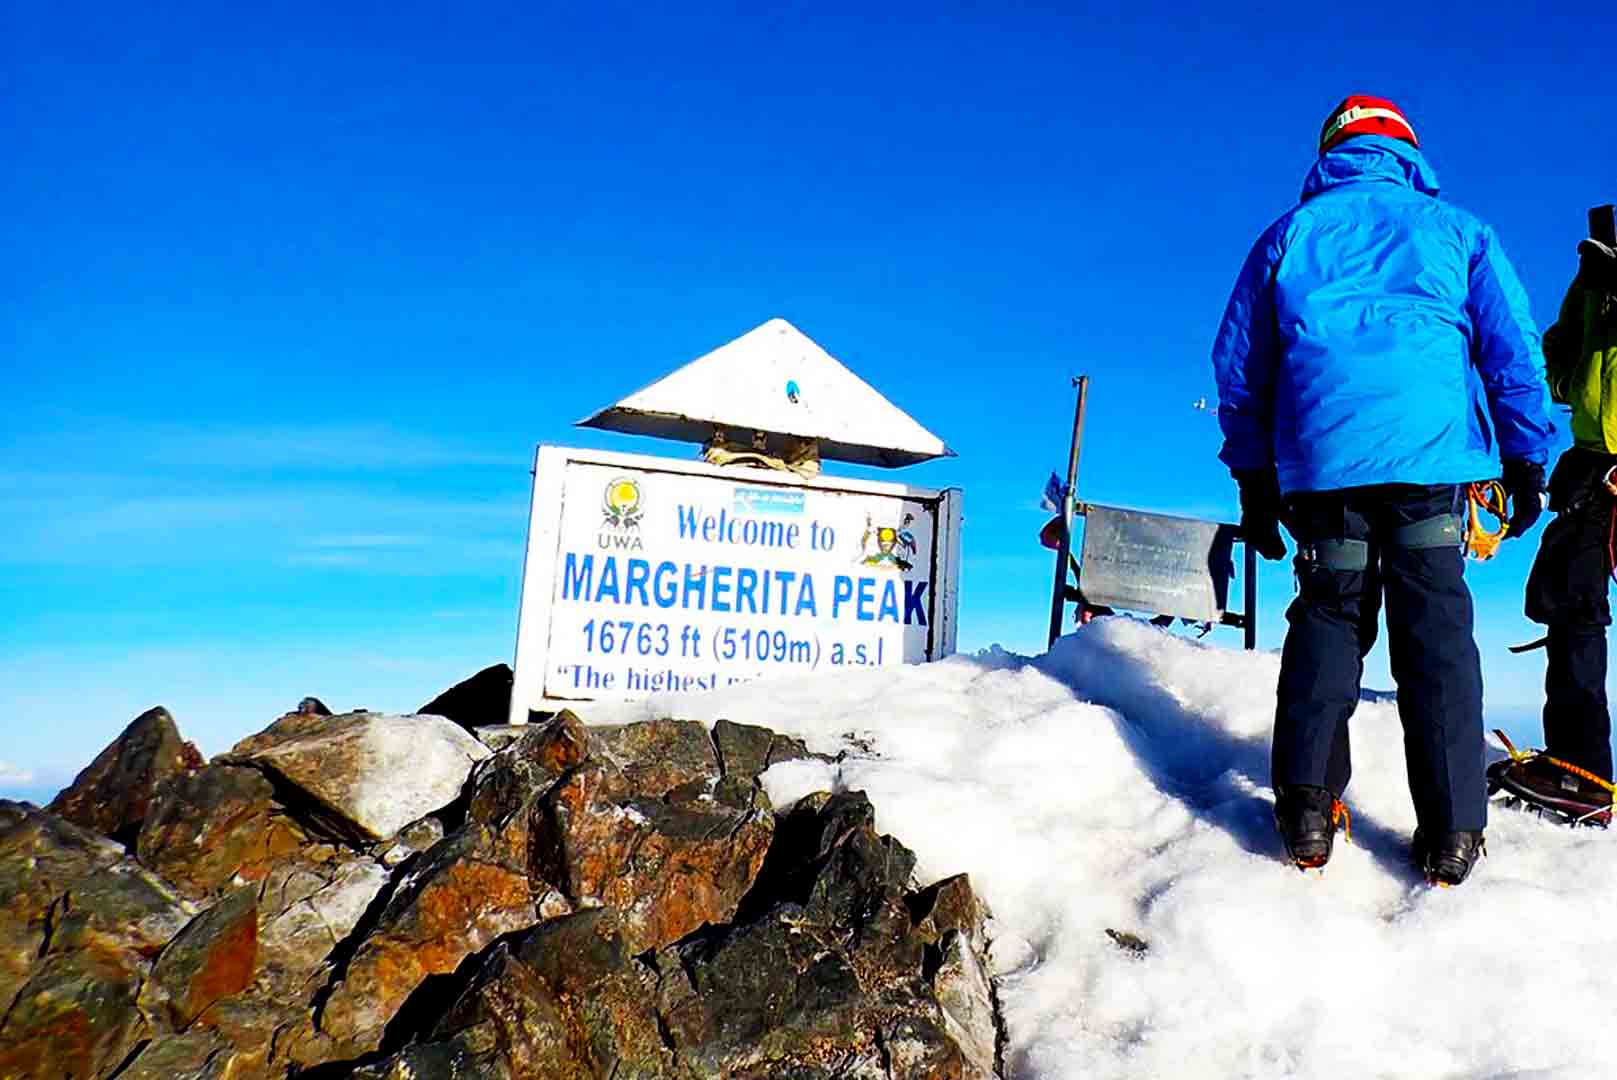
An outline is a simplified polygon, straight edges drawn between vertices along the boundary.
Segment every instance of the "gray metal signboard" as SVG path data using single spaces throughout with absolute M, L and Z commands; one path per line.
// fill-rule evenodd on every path
M 1228 605 L 1228 590 L 1234 571 L 1232 551 L 1237 532 L 1234 525 L 1087 504 L 1085 508 L 1080 588 L 1090 604 L 1219 623 Z

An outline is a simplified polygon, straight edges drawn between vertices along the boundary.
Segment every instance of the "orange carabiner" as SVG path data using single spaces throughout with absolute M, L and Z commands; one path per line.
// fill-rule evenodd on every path
M 1506 492 L 1498 480 L 1473 482 L 1468 488 L 1468 520 L 1466 534 L 1466 553 L 1482 562 L 1491 559 L 1508 532 L 1509 511 Z M 1497 526 L 1492 529 L 1485 527 L 1479 515 L 1484 510 L 1497 519 Z

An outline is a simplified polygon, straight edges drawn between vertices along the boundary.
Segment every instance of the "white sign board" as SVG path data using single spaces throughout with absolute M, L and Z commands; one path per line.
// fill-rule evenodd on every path
M 646 456 L 543 446 L 538 449 L 520 612 L 510 722 L 525 723 L 530 710 L 553 711 L 572 701 L 634 699 L 662 691 L 707 690 L 755 678 L 926 661 L 952 654 L 955 645 L 961 493 L 881 483 L 731 468 Z

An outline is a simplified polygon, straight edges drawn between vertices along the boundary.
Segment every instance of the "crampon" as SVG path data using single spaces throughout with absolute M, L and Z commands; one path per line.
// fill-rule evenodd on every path
M 1617 806 L 1617 786 L 1587 770 L 1539 751 L 1517 749 L 1503 732 L 1496 730 L 1495 735 L 1510 755 L 1488 767 L 1487 775 L 1489 797 L 1500 796 L 1506 805 L 1540 814 L 1552 820 L 1571 825 L 1609 826 Z

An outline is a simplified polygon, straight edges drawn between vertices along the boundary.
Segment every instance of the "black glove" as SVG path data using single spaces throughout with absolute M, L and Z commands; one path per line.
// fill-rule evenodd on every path
M 1520 459 L 1508 459 L 1503 462 L 1501 483 L 1510 499 L 1511 513 L 1505 539 L 1521 536 L 1530 530 L 1543 512 L 1543 493 L 1546 489 L 1544 468 L 1540 465 Z
M 1286 548 L 1280 533 L 1280 492 L 1275 468 L 1237 472 L 1233 474 L 1239 489 L 1241 511 L 1240 528 L 1245 542 L 1266 559 L 1280 560 L 1286 557 Z

